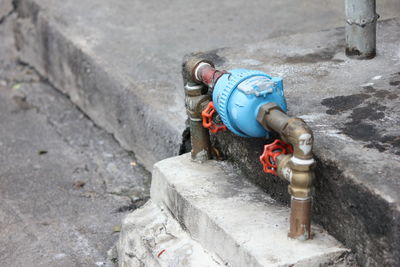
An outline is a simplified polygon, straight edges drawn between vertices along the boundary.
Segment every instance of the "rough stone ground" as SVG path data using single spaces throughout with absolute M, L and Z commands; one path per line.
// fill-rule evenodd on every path
M 107 253 L 117 239 L 121 219 L 127 212 L 141 205 L 148 199 L 149 173 L 137 163 L 134 155 L 123 150 L 111 135 L 98 128 L 63 95 L 59 93 L 27 66 L 17 62 L 12 32 L 12 26 L 16 16 L 12 14 L 0 24 L 0 167 L 0 261 L 2 266 L 101 266 L 112 263 L 107 260 Z

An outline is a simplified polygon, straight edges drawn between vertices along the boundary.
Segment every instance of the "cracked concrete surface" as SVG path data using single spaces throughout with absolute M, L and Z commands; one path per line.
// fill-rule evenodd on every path
M 63 95 L 57 92 L 30 67 L 18 62 L 12 32 L 15 15 L 11 14 L 0 25 L 0 35 L 2 39 L 0 46 L 0 146 L 0 225 L 0 261 L 2 266 L 102 266 L 113 263 L 107 260 L 107 252 L 117 240 L 120 222 L 125 213 L 140 206 L 148 199 L 149 173 L 137 163 L 134 155 L 122 149 L 112 136 L 97 127 Z

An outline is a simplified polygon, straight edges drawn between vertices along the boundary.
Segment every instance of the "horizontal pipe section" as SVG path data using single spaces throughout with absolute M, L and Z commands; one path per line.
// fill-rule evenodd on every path
M 195 75 L 196 79 L 207 85 L 208 87 L 213 88 L 218 79 L 224 74 L 227 72 L 225 71 L 221 71 L 217 70 L 209 64 L 204 62 L 200 62 L 202 63 L 199 63 L 195 70 Z

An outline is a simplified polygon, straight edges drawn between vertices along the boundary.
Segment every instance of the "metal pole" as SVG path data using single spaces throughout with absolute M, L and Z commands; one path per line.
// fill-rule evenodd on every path
M 376 53 L 376 22 L 379 16 L 376 12 L 376 5 L 375 0 L 345 0 L 346 24 L 346 55 L 349 57 L 359 59 L 370 59 L 375 57 Z

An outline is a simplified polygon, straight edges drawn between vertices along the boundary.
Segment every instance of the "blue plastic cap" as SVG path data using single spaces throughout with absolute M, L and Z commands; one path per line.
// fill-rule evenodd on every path
M 242 137 L 269 137 L 270 133 L 257 122 L 256 118 L 259 108 L 264 104 L 271 102 L 278 104 L 286 112 L 286 103 L 283 90 L 283 83 L 282 78 L 276 77 L 272 77 L 261 71 L 242 69 L 233 69 L 219 78 L 214 87 L 213 96 L 213 100 L 215 107 L 223 122 L 227 126 L 229 130 Z

